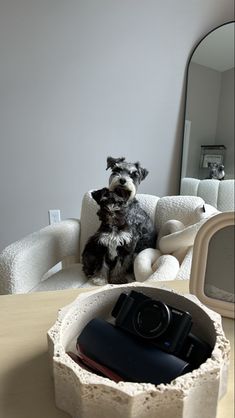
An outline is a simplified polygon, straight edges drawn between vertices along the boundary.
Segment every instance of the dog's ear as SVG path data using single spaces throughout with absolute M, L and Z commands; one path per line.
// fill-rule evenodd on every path
M 102 198 L 107 191 L 109 191 L 109 189 L 108 188 L 104 188 L 102 189 L 96 190 L 92 192 L 91 193 L 93 199 L 99 204 L 100 204 Z
M 141 180 L 144 180 L 148 174 L 150 172 L 148 170 L 144 168 L 140 168 L 141 176 Z
M 136 162 L 135 165 L 139 173 L 140 177 L 140 181 L 144 180 L 148 174 L 149 173 L 147 169 L 141 167 L 139 162 Z
M 124 157 L 118 158 L 114 158 L 109 156 L 108 158 L 107 156 L 107 166 L 106 170 L 110 169 L 109 168 L 113 169 L 114 166 L 118 163 L 125 161 L 125 158 Z

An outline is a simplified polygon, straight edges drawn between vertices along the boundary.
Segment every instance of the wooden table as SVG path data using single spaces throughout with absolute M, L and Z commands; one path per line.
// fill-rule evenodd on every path
M 48 370 L 47 342 L 46 333 L 56 320 L 58 309 L 73 301 L 80 292 L 87 289 L 79 289 L 50 292 L 44 292 L 20 295 L 0 296 L 0 418 L 69 418 L 68 414 L 56 408 L 54 402 L 53 382 Z M 231 356 L 228 391 L 225 397 L 219 402 L 217 418 L 234 418 L 234 355 L 234 321 L 223 317 L 223 325 L 225 333 L 231 342 Z M 184 293 L 188 291 L 188 281 L 175 281 L 173 282 L 161 282 L 158 286 L 168 287 Z

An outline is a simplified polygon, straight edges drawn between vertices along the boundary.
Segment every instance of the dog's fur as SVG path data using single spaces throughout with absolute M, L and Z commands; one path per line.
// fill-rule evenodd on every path
M 214 179 L 223 180 L 225 177 L 224 166 L 223 164 L 213 163 L 208 163 L 209 173 L 209 179 Z
M 92 192 L 92 196 L 100 207 L 97 213 L 101 222 L 99 229 L 88 241 L 85 247 L 82 255 L 83 263 L 83 270 L 87 277 L 91 278 L 94 284 L 101 285 L 107 283 L 127 283 L 126 275 L 132 272 L 133 262 L 133 255 L 136 244 L 136 236 L 132 226 L 128 224 L 126 215 L 127 205 L 127 201 L 129 193 L 120 196 L 106 188 L 103 189 Z
M 142 168 L 139 162 L 131 163 L 126 162 L 124 157 L 119 158 L 107 157 L 107 168 L 112 170 L 109 180 L 109 189 L 121 196 L 123 194 L 129 193 L 127 209 L 126 210 L 126 217 L 127 223 L 135 228 L 136 234 L 136 245 L 135 252 L 136 254 L 146 248 L 155 248 L 157 238 L 155 229 L 152 221 L 146 212 L 141 207 L 139 203 L 135 197 L 140 183 L 145 179 L 148 174 L 148 169 Z
M 141 207 L 135 197 L 139 183 L 147 176 L 148 171 L 140 166 L 140 162 L 132 163 L 125 162 L 125 158 L 117 158 L 107 157 L 107 169 L 111 168 L 112 172 L 109 181 L 109 189 L 105 188 L 92 192 L 92 196 L 96 201 L 100 207 L 97 213 L 101 222 L 100 227 L 94 236 L 89 239 L 82 256 L 84 269 L 85 274 L 96 284 L 103 284 L 107 282 L 116 284 L 127 282 L 127 278 L 133 271 L 133 262 L 136 255 L 145 248 L 155 248 L 156 242 L 156 234 L 154 226 L 150 218 L 147 214 Z

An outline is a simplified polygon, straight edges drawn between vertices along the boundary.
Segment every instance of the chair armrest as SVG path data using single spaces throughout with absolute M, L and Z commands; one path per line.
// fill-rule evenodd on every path
M 0 294 L 26 293 L 39 284 L 44 274 L 55 265 L 66 257 L 73 256 L 79 257 L 80 225 L 80 221 L 75 219 L 68 219 L 59 223 L 48 226 L 6 247 L 0 255 Z

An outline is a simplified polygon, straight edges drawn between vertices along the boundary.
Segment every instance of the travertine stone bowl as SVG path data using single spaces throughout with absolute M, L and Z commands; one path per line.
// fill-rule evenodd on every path
M 216 418 L 217 401 L 226 391 L 229 356 L 229 341 L 225 338 L 221 323 L 220 315 L 210 310 L 200 303 L 197 298 L 191 295 L 183 296 L 172 291 L 161 289 L 138 283 L 133 283 L 126 285 L 115 286 L 109 285 L 97 290 L 83 293 L 72 303 L 59 311 L 57 320 L 53 327 L 48 331 L 48 342 L 50 361 L 53 373 L 56 405 L 74 418 L 200 418 Z M 125 292 L 129 293 L 133 289 L 142 292 L 148 296 L 159 299 L 170 305 L 190 312 L 193 319 L 193 332 L 212 345 L 213 349 L 211 357 L 197 369 L 192 372 L 179 377 L 168 384 L 155 385 L 147 383 L 114 382 L 108 379 L 84 370 L 67 355 L 66 351 L 74 351 L 76 339 L 83 328 L 91 319 L 97 316 L 106 319 L 110 319 L 110 313 L 120 293 Z

